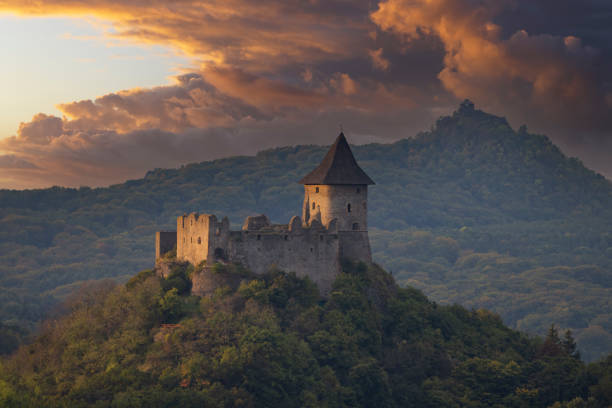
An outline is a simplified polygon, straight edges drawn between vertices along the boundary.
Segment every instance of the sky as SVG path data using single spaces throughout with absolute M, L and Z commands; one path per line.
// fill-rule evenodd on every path
M 482 110 L 507 117 L 514 128 L 525 123 L 530 131 L 548 135 L 567 155 L 579 157 L 586 165 L 612 179 L 612 1 L 603 0 L 262 0 L 255 2 L 243 0 L 126 0 L 119 3 L 103 0 L 0 0 L 0 188 L 36 188 L 52 186 L 104 186 L 143 176 L 149 170 L 239 154 L 253 154 L 265 148 L 299 144 L 331 144 L 341 124 L 351 143 L 392 142 L 430 128 L 439 116 L 451 113 L 467 97 Z

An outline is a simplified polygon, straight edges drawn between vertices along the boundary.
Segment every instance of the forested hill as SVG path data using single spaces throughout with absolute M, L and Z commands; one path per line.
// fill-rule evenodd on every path
M 222 285 L 208 298 L 190 297 L 190 273 L 202 273 L 192 266 L 175 265 L 167 279 L 159 279 L 151 270 L 139 273 L 124 286 L 92 285 L 66 303 L 67 315 L 47 323 L 40 336 L 11 357 L 0 361 L 0 405 L 8 407 L 266 407 L 339 407 L 540 407 L 545 408 L 608 407 L 612 402 L 612 356 L 600 362 L 586 365 L 580 360 L 572 335 L 551 327 L 545 339 L 534 339 L 506 327 L 498 316 L 485 310 L 468 310 L 459 306 L 439 306 L 413 288 L 398 289 L 392 277 L 378 267 L 345 263 L 327 299 L 321 299 L 313 282 L 277 270 L 258 276 L 233 265 L 216 264 L 211 272 L 226 277 L 228 285 Z
M 584 167 L 578 160 L 565 157 L 545 136 L 530 134 L 523 128 L 515 132 L 504 119 L 477 110 L 466 101 L 452 116 L 440 118 L 431 131 L 387 145 L 375 144 L 354 147 L 355 156 L 364 170 L 378 183 L 370 189 L 369 216 L 374 259 L 392 271 L 399 283 L 416 286 L 439 302 L 458 302 L 469 307 L 486 307 L 500 313 L 507 323 L 524 330 L 541 333 L 552 323 L 574 330 L 584 357 L 592 359 L 612 350 L 612 223 L 612 186 L 608 180 Z M 295 182 L 317 165 L 326 151 L 325 147 L 301 146 L 266 150 L 253 157 L 237 157 L 189 165 L 173 170 L 155 169 L 142 178 L 106 188 L 54 189 L 0 192 L 0 318 L 6 326 L 38 321 L 48 306 L 86 280 L 127 276 L 153 262 L 153 233 L 160 228 L 173 228 L 176 215 L 197 211 L 229 216 L 233 225 L 241 225 L 245 216 L 264 212 L 277 222 L 287 222 L 292 215 L 301 213 L 302 186 Z

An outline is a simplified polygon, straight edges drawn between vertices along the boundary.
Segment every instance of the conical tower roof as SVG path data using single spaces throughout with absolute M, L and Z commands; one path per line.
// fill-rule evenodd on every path
M 308 185 L 316 184 L 327 185 L 370 185 L 375 184 L 371 178 L 360 168 L 355 159 L 348 143 L 343 133 L 341 132 L 317 168 L 300 180 L 300 183 Z

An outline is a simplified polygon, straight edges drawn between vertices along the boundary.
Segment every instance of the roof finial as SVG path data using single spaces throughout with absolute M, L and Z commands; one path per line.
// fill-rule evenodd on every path
M 343 126 L 340 122 L 339 126 L 341 134 L 342 132 L 343 134 Z

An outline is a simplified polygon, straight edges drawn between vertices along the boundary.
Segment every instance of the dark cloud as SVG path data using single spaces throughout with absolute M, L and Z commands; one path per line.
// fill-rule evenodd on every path
M 63 132 L 63 121 L 59 118 L 41 113 L 39 113 L 33 117 L 32 122 L 22 123 L 20 124 L 18 132 L 20 140 L 37 144 L 46 144 L 51 142 L 55 138 L 60 136 Z
M 184 127 L 179 131 L 167 131 L 159 129 L 135 129 L 122 132 L 97 128 L 97 122 L 64 119 L 62 134 L 43 144 L 18 136 L 0 141 L 0 148 L 23 160 L 37 160 L 41 171 L 25 173 L 14 168 L 4 171 L 0 182 L 17 187 L 33 187 L 57 184 L 74 186 L 85 185 L 106 185 L 130 178 L 142 177 L 146 171 L 156 167 L 175 167 L 187 162 L 197 162 L 232 155 L 246 155 L 253 154 L 262 149 L 283 145 L 302 144 L 327 144 L 336 134 L 339 124 L 343 124 L 346 132 L 353 142 L 360 143 L 397 139 L 398 135 L 413 134 L 429 126 L 435 118 L 435 114 L 426 109 L 391 109 L 387 112 L 367 112 L 357 108 L 335 107 L 330 106 L 321 110 L 311 107 L 295 110 L 263 119 L 248 117 L 233 121 L 227 126 L 209 126 L 205 128 Z M 50 118 L 37 116 L 26 125 L 33 128 Z
M 7 169 L 34 169 L 39 168 L 28 161 L 11 154 L 12 155 L 0 155 L 0 168 Z
M 599 161 L 591 160 L 588 146 L 609 145 L 601 140 L 612 137 L 612 96 L 605 87 L 606 80 L 601 69 L 604 60 L 601 51 L 584 43 L 580 38 L 572 35 L 561 36 L 542 33 L 531 34 L 522 29 L 505 36 L 502 27 L 495 23 L 495 18 L 509 8 L 522 6 L 511 2 L 459 0 L 386 0 L 371 17 L 384 30 L 394 33 L 407 44 L 424 36 L 436 36 L 442 41 L 445 50 L 444 65 L 438 76 L 445 88 L 459 98 L 471 98 L 486 110 L 509 116 L 513 123 L 529 123 L 536 131 L 543 131 L 562 144 L 571 155 L 579 145 L 587 163 L 598 166 L 598 170 L 608 172 L 610 167 L 602 168 Z
M 572 35 L 580 38 L 587 44 L 601 50 L 612 50 L 612 26 L 610 22 L 612 18 L 612 2 L 605 0 L 523 0 L 515 2 L 513 7 L 508 7 L 495 18 L 495 22 L 499 23 L 506 37 L 519 30 L 525 30 L 534 35 L 543 34 L 548 34 L 556 36 L 562 36 Z
M 150 89 L 137 89 L 104 95 L 94 101 L 87 100 L 58 105 L 58 108 L 68 117 L 64 124 L 64 128 L 76 130 L 110 129 L 120 132 L 124 132 L 140 129 L 160 129 L 168 131 L 180 131 L 187 128 L 197 128 L 213 126 L 221 126 L 247 118 L 264 119 L 268 117 L 258 109 L 238 99 L 218 92 L 216 88 L 207 83 L 200 74 L 194 73 L 175 77 L 175 85 L 158 87 Z
M 139 42 L 169 44 L 192 58 L 198 69 L 175 78 L 172 84 L 149 89 L 133 89 L 110 93 L 99 98 L 59 104 L 62 118 L 40 114 L 20 126 L 16 136 L 0 141 L 0 151 L 38 166 L 42 171 L 8 170 L 0 181 L 5 185 L 60 184 L 106 184 L 144 175 L 145 170 L 236 154 L 251 154 L 263 148 L 300 143 L 329 143 L 341 122 L 355 142 L 388 141 L 410 136 L 432 124 L 436 117 L 450 112 L 462 98 L 471 98 L 482 108 L 508 117 L 515 126 L 525 123 L 533 130 L 546 133 L 570 155 L 579 155 L 587 164 L 612 177 L 612 165 L 605 159 L 612 154 L 612 80 L 608 69 L 612 54 L 610 19 L 612 5 L 606 1 L 587 0 L 579 3 L 566 0 L 394 0 L 374 1 L 264 0 L 256 3 L 243 0 L 176 1 L 40 0 L 28 1 L 0 0 L 0 10 L 31 15 L 92 15 L 112 21 L 118 38 Z

